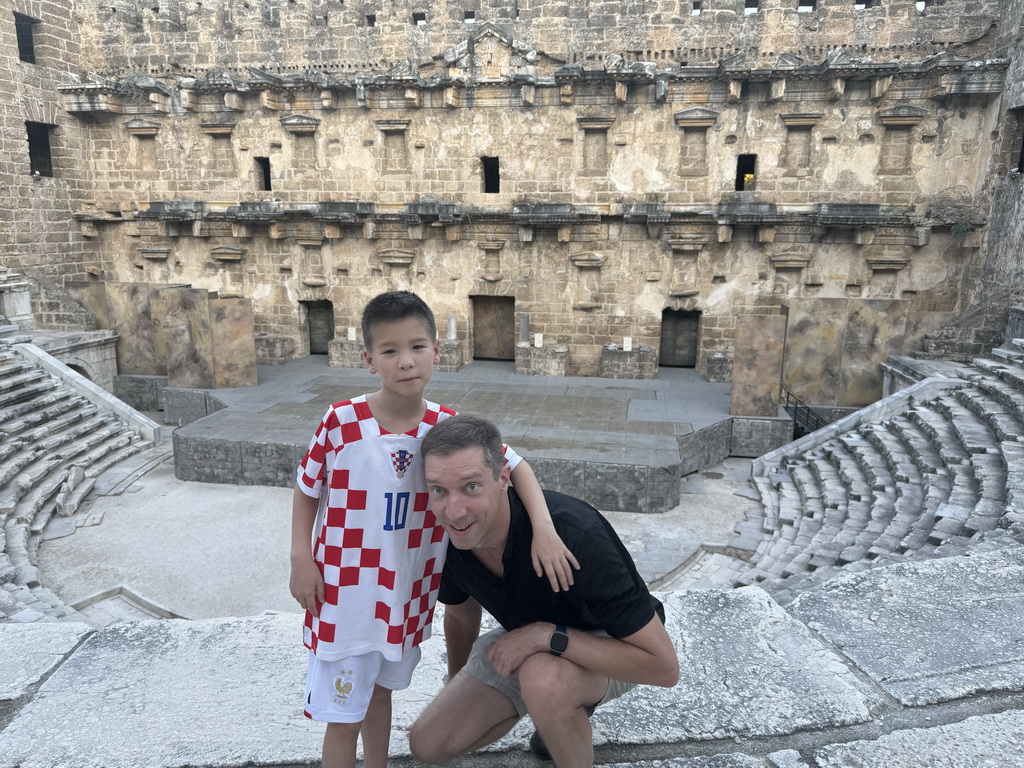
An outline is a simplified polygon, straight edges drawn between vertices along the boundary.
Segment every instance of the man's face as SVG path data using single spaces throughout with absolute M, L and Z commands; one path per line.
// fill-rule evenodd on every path
M 448 534 L 454 546 L 463 550 L 483 548 L 503 549 L 508 531 L 508 505 L 507 490 L 511 468 L 506 464 L 501 470 L 497 479 L 485 464 L 483 450 L 477 446 L 446 456 L 433 454 L 426 456 L 424 467 L 431 509 Z

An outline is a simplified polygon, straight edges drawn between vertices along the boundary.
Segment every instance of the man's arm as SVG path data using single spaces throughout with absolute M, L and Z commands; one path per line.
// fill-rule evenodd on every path
M 562 657 L 588 670 L 619 681 L 668 687 L 675 686 L 679 677 L 679 661 L 671 640 L 659 617 L 655 615 L 642 629 L 622 639 L 597 637 L 583 631 L 568 629 L 568 646 Z M 556 625 L 545 622 L 537 622 L 510 632 L 500 638 L 491 649 L 489 656 L 497 671 L 504 676 L 511 676 L 532 654 L 549 652 L 549 642 Z
M 448 681 L 454 680 L 455 676 L 467 663 L 473 644 L 479 636 L 482 608 L 473 598 L 469 598 L 463 603 L 445 606 L 444 619 L 444 630 L 448 661 Z

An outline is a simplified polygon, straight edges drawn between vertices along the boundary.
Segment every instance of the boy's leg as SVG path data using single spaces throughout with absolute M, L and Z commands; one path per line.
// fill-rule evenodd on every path
M 356 745 L 361 723 L 343 723 L 331 722 L 327 724 L 323 743 L 322 762 L 322 768 L 355 768 L 356 762 Z
M 392 711 L 392 691 L 380 685 L 375 685 L 361 731 L 363 743 L 364 761 L 364 768 L 386 768 L 389 751 Z

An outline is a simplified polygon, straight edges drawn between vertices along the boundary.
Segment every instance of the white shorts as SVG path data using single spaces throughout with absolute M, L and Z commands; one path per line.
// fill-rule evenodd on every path
M 375 684 L 393 690 L 403 690 L 410 685 L 413 672 L 421 657 L 420 647 L 415 647 L 406 653 L 400 661 L 394 662 L 385 660 L 382 654 L 377 652 L 331 661 L 319 659 L 309 651 L 304 713 L 306 717 L 321 722 L 358 723 L 364 720 Z

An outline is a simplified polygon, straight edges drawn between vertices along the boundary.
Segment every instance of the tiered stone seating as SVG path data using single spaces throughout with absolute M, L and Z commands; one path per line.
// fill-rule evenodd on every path
M 44 528 L 54 515 L 72 515 L 103 470 L 149 445 L 118 418 L 74 392 L 71 388 L 13 351 L 9 342 L 0 336 L 0 620 L 27 621 L 85 620 L 41 584 L 34 562 Z
M 1019 545 L 1024 539 L 1024 371 L 1015 360 L 981 361 L 961 374 L 964 381 L 944 388 L 944 392 L 919 400 L 910 397 L 901 411 L 875 422 L 862 420 L 844 431 L 825 432 L 818 442 L 805 440 L 790 452 L 783 449 L 775 463 L 764 468 L 770 482 L 754 478 L 765 504 L 765 515 L 736 529 L 749 542 L 756 525 L 763 533 L 743 571 L 730 582 L 735 586 L 758 584 L 784 603 L 839 574 L 912 559 L 958 555 L 972 547 Z

